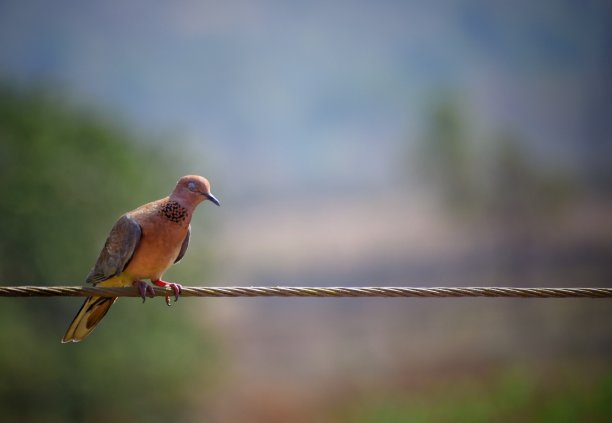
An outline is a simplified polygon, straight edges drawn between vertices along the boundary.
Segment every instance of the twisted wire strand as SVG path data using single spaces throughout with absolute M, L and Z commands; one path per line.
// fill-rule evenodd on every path
M 579 287 L 567 288 L 552 288 L 538 287 L 530 288 L 508 287 L 327 287 L 249 286 L 229 286 L 225 287 L 183 287 L 181 296 L 186 297 L 340 297 L 419 297 L 423 298 L 464 297 L 498 297 L 521 298 L 612 298 L 612 288 Z M 132 287 L 120 288 L 105 288 L 82 286 L 5 286 L 0 288 L 0 297 L 39 297 L 72 296 L 80 297 L 93 295 L 107 297 L 140 297 L 137 289 Z M 155 296 L 173 296 L 173 291 L 169 288 L 154 287 Z

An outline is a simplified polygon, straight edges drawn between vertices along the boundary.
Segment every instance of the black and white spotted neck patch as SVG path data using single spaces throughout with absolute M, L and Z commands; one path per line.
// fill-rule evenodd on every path
M 185 221 L 187 217 L 187 209 L 175 201 L 168 201 L 161 207 L 160 211 L 160 215 L 175 223 L 180 223 Z

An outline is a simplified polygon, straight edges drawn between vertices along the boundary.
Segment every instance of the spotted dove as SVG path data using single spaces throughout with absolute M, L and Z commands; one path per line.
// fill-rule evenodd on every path
M 180 261 L 186 252 L 190 237 L 190 221 L 197 205 L 206 199 L 220 206 L 219 201 L 211 194 L 209 181 L 201 176 L 191 175 L 180 178 L 170 196 L 144 205 L 121 216 L 112 228 L 104 246 L 94 266 L 87 277 L 86 282 L 101 287 L 121 287 L 136 286 L 144 301 L 146 295 L 153 296 L 153 288 L 143 280 L 148 279 L 157 286 L 169 286 L 174 292 L 176 302 L 181 292 L 181 285 L 161 280 L 162 275 L 171 265 Z M 117 298 L 92 296 L 87 298 L 63 337 L 62 342 L 79 342 L 91 333 L 108 311 Z M 170 306 L 170 298 L 166 296 L 166 303 Z

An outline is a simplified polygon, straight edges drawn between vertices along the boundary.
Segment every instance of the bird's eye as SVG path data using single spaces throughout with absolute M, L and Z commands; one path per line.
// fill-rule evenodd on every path
M 194 182 L 189 182 L 187 186 L 187 188 L 191 191 L 195 191 L 197 187 L 197 184 Z

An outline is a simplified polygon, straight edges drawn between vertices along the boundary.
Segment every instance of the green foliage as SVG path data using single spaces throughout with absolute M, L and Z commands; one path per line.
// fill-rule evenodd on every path
M 612 413 L 612 374 L 608 372 L 598 376 L 584 373 L 577 368 L 571 371 L 559 372 L 554 375 L 546 374 L 535 371 L 516 371 L 508 370 L 489 379 L 475 378 L 472 382 L 453 379 L 446 385 L 438 386 L 425 392 L 408 394 L 404 396 L 390 395 L 366 399 L 342 416 L 342 420 L 360 423 L 431 422 L 512 422 L 516 421 L 569 422 L 580 421 L 601 422 L 608 421 Z
M 91 111 L 81 111 L 59 96 L 39 91 L 22 91 L 0 86 L 0 270 L 1 284 L 81 284 L 94 261 L 110 228 L 119 215 L 147 201 L 167 195 L 177 178 L 158 151 L 140 144 L 128 131 Z M 83 299 L 2 299 L 0 310 L 0 408 L 3 420 L 28 422 L 105 421 L 179 421 L 189 414 L 189 407 L 198 396 L 189 393 L 196 386 L 200 387 L 210 371 L 211 344 L 188 317 L 185 301 L 169 309 L 161 299 L 150 300 L 143 306 L 133 299 L 119 299 L 108 316 L 90 338 L 79 344 L 62 345 L 59 341 Z

